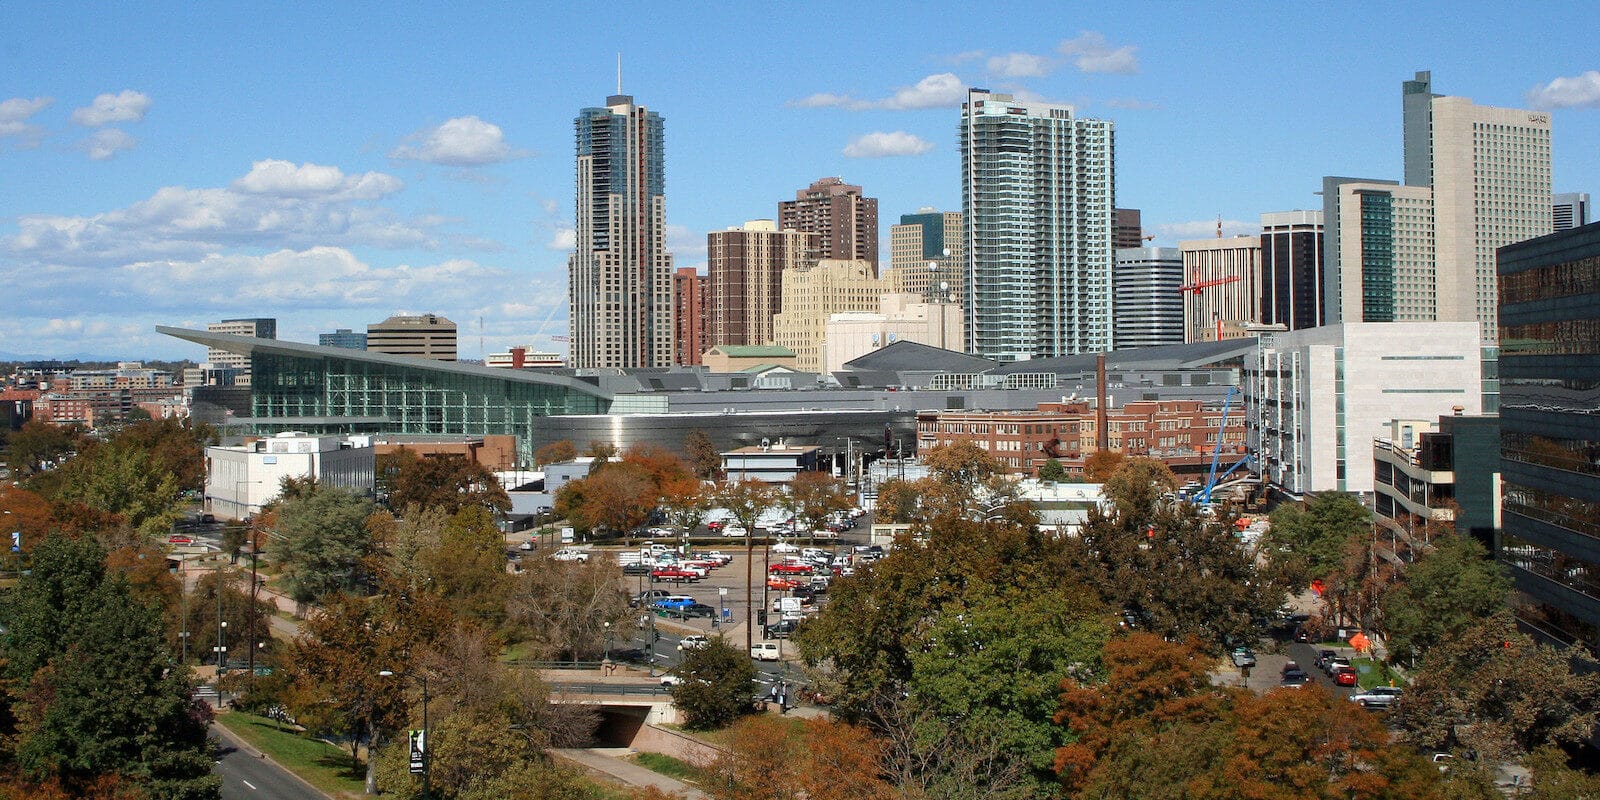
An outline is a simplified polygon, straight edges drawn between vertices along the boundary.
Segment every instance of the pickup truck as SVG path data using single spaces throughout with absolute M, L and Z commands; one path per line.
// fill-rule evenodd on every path
M 653 580 L 677 582 L 690 582 L 699 580 L 700 576 L 691 571 L 676 568 L 660 567 L 651 571 L 650 575 Z
M 551 555 L 552 560 L 567 562 L 576 561 L 582 563 L 586 563 L 589 559 L 589 553 L 583 550 L 571 548 L 564 548 Z
M 770 575 L 800 575 L 809 576 L 814 573 L 814 568 L 810 564 L 790 563 L 771 564 L 768 570 Z

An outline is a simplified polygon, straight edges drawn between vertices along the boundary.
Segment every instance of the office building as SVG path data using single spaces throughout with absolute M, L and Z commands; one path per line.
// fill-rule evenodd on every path
M 457 361 L 457 327 L 455 323 L 439 315 L 430 313 L 421 315 L 398 315 L 390 317 L 381 322 L 368 325 L 366 350 L 378 353 L 446 361 Z
M 777 228 L 818 234 L 817 249 L 808 255 L 811 260 L 865 260 L 871 264 L 876 276 L 878 264 L 878 201 L 874 198 L 865 197 L 861 186 L 846 184 L 838 177 L 825 177 L 796 192 L 796 200 L 779 202 Z
M 1433 192 L 1428 187 L 1402 186 L 1392 181 L 1330 176 L 1323 179 L 1326 267 L 1323 287 L 1327 324 L 1366 322 L 1419 322 L 1440 320 L 1436 287 L 1435 229 L 1433 219 Z
M 1079 117 L 1071 106 L 1019 100 L 1009 95 L 971 88 L 963 105 L 960 134 L 966 273 L 967 352 L 1007 362 L 1107 350 L 1112 344 L 1113 227 L 1115 203 L 1114 126 L 1110 121 Z
M 666 245 L 664 182 L 664 118 L 635 103 L 631 95 L 607 97 L 606 106 L 581 109 L 574 122 L 576 137 L 576 248 L 569 261 L 571 364 L 578 368 L 623 367 L 666 367 L 674 361 L 673 266 Z
M 375 450 L 368 436 L 338 437 L 286 432 L 238 446 L 215 446 L 204 448 L 207 466 L 204 490 L 204 509 L 221 519 L 246 519 L 280 496 L 284 478 L 314 479 L 319 487 L 334 488 L 370 497 L 375 488 Z
M 1552 232 L 1551 125 L 1549 113 L 1475 105 L 1470 99 L 1432 94 L 1431 74 L 1423 70 L 1402 85 L 1405 185 L 1432 188 L 1435 239 L 1437 319 L 1444 321 L 1475 319 L 1480 323 L 1483 345 L 1493 348 L 1497 334 L 1495 249 Z
M 367 345 L 367 337 L 365 333 L 358 333 L 348 329 L 338 329 L 332 333 L 321 333 L 318 337 L 318 346 L 335 347 L 357 350 L 365 350 Z
M 674 271 L 674 326 L 675 363 L 681 365 L 696 365 L 701 363 L 700 357 L 708 345 L 707 337 L 709 328 L 709 282 L 707 276 L 700 275 L 694 267 L 680 267 Z
M 276 318 L 242 318 L 224 320 L 206 325 L 208 331 L 227 335 L 269 339 L 276 339 Z M 207 352 L 207 362 L 217 375 L 228 376 L 228 382 L 233 385 L 246 386 L 250 384 L 249 360 L 231 352 L 210 347 Z
M 962 218 L 960 212 L 940 212 L 932 208 L 923 208 L 912 214 L 901 215 L 900 223 L 890 228 L 891 256 L 889 276 L 893 279 L 895 292 L 914 294 L 923 299 L 960 303 L 964 281 L 962 270 L 965 262 L 963 247 Z
M 914 342 L 946 350 L 958 350 L 963 344 L 963 316 L 959 305 L 949 302 L 929 302 L 921 295 L 895 292 L 881 295 L 876 312 L 849 312 L 834 314 L 827 319 L 824 327 L 822 369 L 829 373 L 844 369 L 846 363 L 875 350 L 900 341 Z
M 1257 456 L 1257 469 L 1264 479 L 1293 496 L 1324 490 L 1369 492 L 1373 485 L 1372 441 L 1388 436 L 1392 420 L 1426 420 L 1453 413 L 1480 414 L 1481 364 L 1476 321 L 1408 323 L 1351 323 L 1262 335 L 1254 358 L 1247 359 L 1243 379 L 1244 405 L 1250 452 Z
M 1148 239 L 1143 233 L 1141 210 L 1119 208 L 1114 210 L 1115 217 L 1113 239 L 1113 249 L 1124 249 L 1145 247 Z
M 1589 195 L 1585 193 L 1561 193 L 1552 196 L 1552 220 L 1553 230 L 1558 232 L 1584 226 L 1589 223 Z
M 1259 236 L 1236 236 L 1229 238 L 1186 240 L 1179 243 L 1183 265 L 1183 329 L 1185 342 L 1215 341 L 1246 336 L 1248 326 L 1261 322 L 1262 272 L 1261 240 Z
M 1600 225 L 1595 223 L 1501 248 L 1498 256 L 1500 315 L 1502 530 L 1497 557 L 1509 566 L 1517 592 L 1515 606 L 1522 621 L 1552 639 L 1600 650 L 1600 446 L 1600 316 Z
M 1429 540 L 1429 526 L 1452 526 L 1457 533 L 1476 537 L 1487 548 L 1493 548 L 1493 534 L 1500 524 L 1499 481 L 1499 421 L 1496 415 L 1469 416 L 1454 414 L 1429 420 L 1393 420 L 1389 434 L 1373 442 L 1374 474 L 1374 520 L 1388 532 L 1388 544 L 1397 554 Z
M 795 352 L 797 370 L 815 372 L 822 370 L 827 321 L 832 315 L 850 312 L 870 312 L 878 309 L 880 297 L 892 289 L 889 280 L 876 277 L 871 263 L 864 260 L 822 260 L 815 265 L 786 271 L 782 274 L 784 307 L 773 319 L 774 340 L 776 344 Z
M 512 346 L 507 351 L 485 354 L 484 366 L 499 369 L 526 369 L 559 368 L 565 367 L 566 363 L 559 353 L 544 351 L 532 345 Z
M 1262 295 L 1260 302 L 1260 322 L 1267 325 L 1280 324 L 1291 330 L 1317 327 L 1325 323 L 1323 295 L 1324 289 L 1324 212 L 1320 210 L 1296 210 L 1261 214 Z
M 1122 349 L 1184 343 L 1183 281 L 1184 269 L 1182 250 L 1155 246 L 1117 249 L 1113 283 L 1115 348 Z
M 771 220 L 752 220 L 740 227 L 708 233 L 707 318 L 707 345 L 761 345 L 773 341 L 773 317 L 783 309 L 783 276 L 785 272 L 808 265 L 810 254 L 817 249 L 821 235 L 791 229 L 779 230 Z

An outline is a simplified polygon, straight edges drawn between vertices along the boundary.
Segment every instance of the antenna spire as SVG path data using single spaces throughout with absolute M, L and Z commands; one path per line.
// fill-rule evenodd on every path
M 622 62 L 620 50 L 617 54 L 617 59 L 616 74 L 617 86 L 616 95 L 622 95 Z

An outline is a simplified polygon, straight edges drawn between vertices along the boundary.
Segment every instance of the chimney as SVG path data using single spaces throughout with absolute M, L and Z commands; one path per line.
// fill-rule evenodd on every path
M 1107 412 L 1106 373 L 1105 353 L 1100 353 L 1096 358 L 1097 401 L 1096 412 L 1096 442 L 1097 450 L 1103 451 L 1109 449 L 1109 442 Z

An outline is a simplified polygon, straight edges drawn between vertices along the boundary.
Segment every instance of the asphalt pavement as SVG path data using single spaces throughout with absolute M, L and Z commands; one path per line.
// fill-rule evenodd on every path
M 223 777 L 222 800 L 329 800 L 329 796 L 317 790 L 237 738 L 223 726 L 211 725 L 210 732 L 218 738 L 218 755 L 215 762 L 215 771 Z

